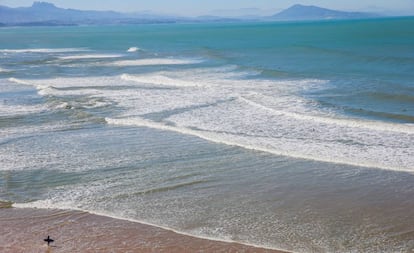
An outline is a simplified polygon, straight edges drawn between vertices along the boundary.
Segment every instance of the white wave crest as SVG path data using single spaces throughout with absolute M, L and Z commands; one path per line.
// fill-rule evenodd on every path
M 328 117 L 308 115 L 296 113 L 273 109 L 265 106 L 243 97 L 239 97 L 239 99 L 251 105 L 261 109 L 266 110 L 277 115 L 282 115 L 293 118 L 299 120 L 303 120 L 327 124 L 333 124 L 346 127 L 357 128 L 362 128 L 374 130 L 379 131 L 386 131 L 397 132 L 401 133 L 414 134 L 414 124 L 400 124 L 381 122 L 375 121 L 371 121 L 359 119 L 344 119 Z
M 121 74 L 121 79 L 127 81 L 131 81 L 136 82 L 142 84 L 148 84 L 165 86 L 182 87 L 200 86 L 202 85 L 195 82 L 188 81 L 170 78 L 166 76 L 160 75 L 156 75 L 152 74 L 148 75 L 135 75 L 123 74 L 122 76 Z
M 9 105 L 2 103 L 0 103 L 0 116 L 10 116 L 23 115 L 41 112 L 46 110 L 47 109 L 45 106 L 41 105 Z
M 194 68 L 171 71 L 160 71 L 137 75 L 127 74 L 116 76 L 100 77 L 58 78 L 42 80 L 23 80 L 12 78 L 8 80 L 36 87 L 41 95 L 54 96 L 83 96 L 89 99 L 102 98 L 98 101 L 110 101 L 124 110 L 115 117 L 106 120 L 109 124 L 139 126 L 178 132 L 199 137 L 210 141 L 299 158 L 360 166 L 409 171 L 414 171 L 414 125 L 356 119 L 338 115 L 333 112 L 321 110 L 317 103 L 298 95 L 306 89 L 323 89 L 327 81 L 310 79 L 294 80 L 266 80 L 255 78 L 245 78 L 246 73 L 231 66 L 210 68 Z M 161 118 L 156 121 L 145 120 L 155 114 Z
M 202 60 L 196 59 L 183 59 L 163 58 L 150 58 L 146 59 L 128 60 L 117 61 L 110 63 L 109 63 L 105 65 L 120 66 L 149 66 L 168 65 L 183 65 L 196 64 L 202 62 Z
M 9 78 L 8 80 L 11 82 L 18 83 L 16 84 L 30 85 L 30 83 L 26 81 L 20 79 L 14 78 Z
M 62 56 L 57 57 L 62 60 L 73 60 L 90 59 L 98 59 L 115 58 L 119 58 L 124 56 L 120 54 L 84 54 L 80 55 L 76 55 Z
M 0 67 L 0 73 L 3 73 L 10 72 L 10 70 L 6 69 Z
M 382 143 L 372 144 L 372 147 L 349 145 L 340 141 L 312 140 L 309 135 L 313 133 L 315 139 L 318 135 L 314 130 L 303 127 L 305 130 L 302 137 L 283 136 L 283 134 L 279 134 L 277 129 L 269 136 L 265 135 L 261 136 L 256 133 L 250 132 L 241 134 L 232 127 L 228 130 L 221 125 L 229 123 L 222 121 L 222 117 L 216 115 L 215 119 L 209 118 L 209 120 L 214 121 L 218 129 L 207 126 L 200 129 L 193 125 L 178 125 L 174 126 L 142 119 L 138 117 L 123 118 L 119 119 L 107 118 L 105 119 L 108 124 L 128 126 L 132 126 L 145 127 L 167 131 L 173 131 L 183 134 L 190 135 L 214 142 L 259 151 L 302 159 L 314 160 L 318 161 L 356 166 L 405 171 L 412 171 L 413 156 L 407 156 L 408 153 L 414 154 L 412 148 L 403 146 L 409 145 L 410 140 L 414 139 L 412 136 L 409 140 L 403 141 L 402 146 L 399 150 L 394 147 L 381 147 Z M 385 137 L 386 139 L 396 137 L 401 139 L 405 136 L 390 135 Z M 366 141 L 375 141 L 376 134 Z M 356 131 L 355 136 L 359 136 L 360 132 Z M 306 122 L 297 122 L 297 124 L 306 124 Z M 333 129 L 334 132 L 345 129 Z M 173 118 L 171 122 L 178 123 Z M 263 133 L 264 129 L 257 129 Z M 364 132 L 361 134 L 367 134 L 370 132 Z M 316 131 L 323 131 L 323 129 L 319 129 Z M 199 127 L 203 125 L 195 124 Z M 291 129 L 295 131 L 299 129 Z M 381 160 L 377 159 L 381 156 Z M 327 136 L 333 132 L 331 131 Z
M 136 52 L 140 50 L 140 48 L 136 47 L 131 47 L 126 51 L 129 52 Z
M 89 51 L 88 49 L 82 48 L 33 48 L 31 49 L 0 49 L 0 52 L 3 53 L 61 53 L 76 52 Z

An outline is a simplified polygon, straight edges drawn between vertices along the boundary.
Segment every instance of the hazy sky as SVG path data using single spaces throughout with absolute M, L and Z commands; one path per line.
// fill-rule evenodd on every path
M 164 13 L 186 15 L 191 15 L 214 14 L 215 10 L 237 9 L 246 8 L 257 8 L 261 9 L 265 12 L 277 11 L 298 3 L 306 5 L 315 5 L 327 8 L 342 10 L 385 12 L 392 14 L 414 14 L 414 0 L 345 0 L 341 1 L 329 0 L 47 0 L 47 2 L 54 3 L 57 7 L 94 10 L 111 10 L 123 12 L 130 12 L 148 10 L 160 13 Z M 4 5 L 12 7 L 30 6 L 34 0 L 0 0 L 0 5 Z

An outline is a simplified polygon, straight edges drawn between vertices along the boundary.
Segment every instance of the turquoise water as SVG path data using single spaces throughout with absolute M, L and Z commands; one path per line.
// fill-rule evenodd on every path
M 181 24 L 131 26 L 0 28 L 0 199 L 15 202 L 17 207 L 38 207 L 76 209 L 162 226 L 197 236 L 302 252 L 397 252 L 408 252 L 414 248 L 411 238 L 414 232 L 414 174 L 414 43 L 413 18 L 371 20 L 288 23 Z

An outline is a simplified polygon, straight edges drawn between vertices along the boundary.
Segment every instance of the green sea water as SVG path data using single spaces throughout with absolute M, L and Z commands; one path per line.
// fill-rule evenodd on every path
M 414 18 L 393 18 L 367 20 L 271 23 L 225 23 L 59 27 L 22 27 L 0 28 L 0 201 L 13 201 L 16 207 L 76 209 L 165 227 L 196 236 L 231 241 L 299 252 L 409 252 L 413 250 L 414 216 L 414 82 Z

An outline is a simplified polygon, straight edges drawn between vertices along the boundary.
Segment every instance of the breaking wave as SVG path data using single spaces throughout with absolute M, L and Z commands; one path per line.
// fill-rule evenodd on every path
M 124 74 L 113 76 L 65 78 L 58 78 L 42 80 L 24 80 L 13 78 L 8 80 L 21 84 L 35 86 L 41 96 L 83 96 L 93 102 L 83 104 L 95 106 L 97 97 L 107 105 L 115 104 L 123 110 L 117 116 L 105 118 L 108 124 L 146 127 L 192 135 L 211 141 L 280 155 L 326 162 L 396 170 L 413 171 L 414 157 L 414 125 L 383 122 L 351 118 L 321 109 L 315 102 L 300 95 L 305 90 L 324 89 L 328 81 L 309 79 L 285 80 L 270 80 L 257 78 L 257 73 L 241 71 L 233 66 L 217 67 L 193 68 L 182 70 L 152 72 L 143 74 Z M 160 59 L 144 59 L 140 60 L 114 62 L 121 65 L 136 64 L 191 64 L 194 60 Z M 75 106 L 72 102 L 60 106 L 64 108 Z
M 136 47 L 131 47 L 126 51 L 129 52 L 136 52 L 140 50 L 140 48 Z

